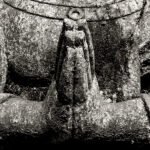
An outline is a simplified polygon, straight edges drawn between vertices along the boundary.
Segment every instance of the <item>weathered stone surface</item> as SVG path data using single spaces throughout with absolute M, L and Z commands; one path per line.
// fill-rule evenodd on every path
M 150 23 L 149 24 L 150 13 L 150 8 L 149 10 L 150 6 L 150 1 L 148 0 L 147 0 L 144 8 L 143 13 L 141 17 L 140 24 L 140 38 L 139 36 L 140 40 L 141 46 L 140 48 L 146 44 L 147 42 L 148 40 L 149 42 L 150 29 L 149 31 L 150 27 L 150 24 L 149 26 Z
M 92 140 L 99 141 L 127 141 L 132 141 L 136 142 L 141 139 L 142 140 L 148 140 L 149 132 L 149 119 L 145 110 L 145 108 L 141 99 L 135 99 L 130 101 L 119 103 L 108 104 L 104 105 L 99 101 L 95 101 L 91 98 L 87 103 L 77 107 L 74 107 L 74 137 L 75 139 L 79 139 L 82 141 L 88 141 Z
M 141 75 L 143 76 L 150 73 L 150 41 L 145 41 L 147 42 L 141 43 L 143 44 L 139 46 L 141 46 L 140 50 L 140 54 L 141 68 Z
M 3 135 L 7 134 L 7 132 L 11 134 L 14 132 L 15 133 L 31 134 L 31 135 L 43 133 L 44 129 L 46 130 L 47 126 L 46 127 L 46 122 L 45 117 L 43 113 L 44 112 L 41 106 L 42 106 L 40 103 L 23 100 L 22 100 L 19 98 L 10 98 L 9 101 L 7 101 L 3 103 L 1 103 L 0 108 L 0 119 L 1 133 L 6 133 Z
M 142 98 L 144 103 L 145 103 L 145 107 L 147 111 L 147 114 L 149 117 L 150 113 L 150 95 L 146 94 L 142 94 Z
M 148 0 L 143 13 L 140 23 L 140 38 L 139 36 L 140 42 L 138 43 L 141 43 L 139 47 L 140 51 L 141 68 L 141 80 L 142 88 L 142 92 L 149 92 L 150 90 L 149 82 L 150 80 L 150 75 L 149 77 L 150 71 L 150 65 L 149 61 L 150 51 L 150 39 L 149 41 L 150 33 L 150 21 L 149 23 L 150 17 L 150 10 L 149 12 L 150 5 L 150 1 Z
M 8 59 L 10 63 L 10 64 L 16 72 L 23 76 L 41 78 L 46 78 L 51 74 L 52 74 L 54 70 L 55 54 L 57 50 L 57 47 L 60 34 L 62 26 L 62 23 L 58 21 L 48 20 L 28 15 L 22 12 L 20 12 L 11 8 L 7 13 L 9 18 L 7 19 L 6 20 L 4 30 L 6 43 L 6 47 L 8 54 Z
M 5 137 L 15 135 L 27 135 L 33 137 L 37 137 L 47 133 L 48 134 L 50 139 L 52 139 L 48 142 L 52 143 L 64 141 L 72 138 L 71 132 L 72 126 L 72 110 L 70 106 L 65 105 L 65 106 L 60 103 L 57 99 L 56 85 L 54 81 L 49 88 L 46 98 L 43 102 L 35 102 L 20 98 L 21 97 L 16 97 L 15 95 L 5 94 L 7 93 L 0 94 L 1 101 L 0 102 L 0 136 Z
M 61 46 L 58 54 L 56 78 L 58 95 L 61 99 L 66 100 L 66 103 L 70 103 L 74 104 L 78 102 L 83 102 L 87 100 L 88 94 L 88 93 L 91 89 L 91 85 L 93 81 L 93 77 L 95 76 L 95 57 L 92 40 L 90 31 L 89 30 L 86 20 L 81 18 L 77 19 L 76 21 L 68 18 L 67 17 L 64 21 L 64 28 L 62 32 L 62 39 L 64 39 L 62 42 L 62 46 Z M 70 12 L 72 17 L 74 12 L 79 10 L 73 9 Z M 78 12 L 82 13 L 76 18 L 81 17 L 83 12 Z
M 2 93 L 4 89 L 6 83 L 7 69 L 7 63 L 6 52 L 4 40 L 4 36 L 2 27 L 0 25 L 0 93 Z
M 55 133 L 55 137 L 56 141 L 64 141 L 68 139 L 97 140 L 107 139 L 112 140 L 142 140 L 149 139 L 149 118 L 145 104 L 140 98 L 129 101 L 116 104 L 112 103 L 106 105 L 104 99 L 103 95 L 100 95 L 99 88 L 96 77 L 94 76 L 91 90 L 89 91 L 87 99 L 84 104 L 70 105 L 64 105 L 63 100 L 58 102 L 56 84 L 51 77 L 54 75 L 55 61 L 57 48 L 61 42 L 59 38 L 61 33 L 63 24 L 58 16 L 66 15 L 66 7 L 59 10 L 59 7 L 56 7 L 56 20 L 49 19 L 45 17 L 54 16 L 55 12 L 51 12 L 50 6 L 41 3 L 37 3 L 32 1 L 6 0 L 12 6 L 4 5 L 8 10 L 4 14 L 5 21 L 3 25 L 5 45 L 2 52 L 6 49 L 8 60 L 9 71 L 13 71 L 20 76 L 35 79 L 36 85 L 29 86 L 21 85 L 22 91 L 19 84 L 12 91 L 16 90 L 17 95 L 21 95 L 24 99 L 17 97 L 13 98 L 12 95 L 1 95 L 0 106 L 0 131 L 4 134 L 9 132 L 13 133 L 34 134 L 42 134 L 52 129 Z M 108 91 L 110 97 L 114 97 L 117 101 L 128 100 L 134 97 L 139 97 L 140 91 L 140 77 L 139 48 L 139 35 L 140 37 L 139 23 L 142 19 L 142 12 L 145 7 L 143 0 L 137 2 L 132 0 L 115 3 L 108 7 L 104 5 L 108 2 L 102 3 L 102 11 L 95 8 L 86 8 L 86 13 L 92 35 L 96 56 L 96 72 L 98 76 L 101 93 Z M 48 91 L 45 101 L 41 102 L 33 102 L 25 100 L 27 96 L 30 100 L 33 94 L 28 94 L 32 88 L 37 88 L 37 80 L 45 78 L 48 82 L 53 81 Z M 80 1 L 80 3 L 73 2 L 78 5 L 84 7 L 86 1 Z M 97 16 L 95 18 L 95 9 L 105 17 Z M 92 1 L 96 3 L 87 5 L 92 7 L 102 1 Z M 11 83 L 6 90 L 11 91 Z M 7 65 L 1 68 L 7 71 Z M 5 82 L 6 74 L 4 74 L 3 83 Z M 81 52 L 82 48 L 76 50 Z M 47 85 L 43 85 L 46 90 Z M 73 4 L 71 0 L 69 4 Z M 31 80 L 24 80 L 25 82 Z M 106 92 L 106 97 L 108 97 Z
M 52 4 L 59 5 L 57 6 L 62 5 L 68 6 L 81 7 L 89 7 L 98 6 L 102 6 L 108 4 L 112 4 L 116 2 L 121 2 L 121 0 L 115 1 L 117 0 L 105 0 L 107 1 L 99 0 L 93 0 L 83 1 L 85 0 L 76 1 L 76 2 L 72 0 L 66 0 L 68 1 L 60 0 L 50 0 L 52 1 L 46 0 L 34 0 L 32 1 L 38 2 L 42 2 Z
M 150 79 L 150 42 L 149 40 L 145 42 L 140 45 L 141 46 L 140 48 L 140 52 L 141 68 L 141 82 L 142 92 L 146 93 L 144 92 L 150 92 L 150 87 L 149 83 Z
M 31 14 L 34 14 L 52 19 L 55 19 L 62 20 L 65 18 L 68 11 L 69 7 L 74 7 L 83 8 L 85 12 L 85 15 L 88 21 L 105 20 L 113 19 L 114 18 L 118 18 L 139 12 L 142 8 L 143 0 L 139 0 L 138 2 L 135 0 L 125 0 L 117 2 L 113 1 L 114 2 L 99 0 L 100 1 L 95 0 L 91 3 L 79 1 L 76 2 L 70 1 L 70 4 L 68 5 L 69 2 L 67 1 L 62 2 L 60 1 L 55 3 L 51 1 L 48 2 L 35 0 L 31 0 L 26 1 L 18 0 L 13 1 L 11 0 L 5 0 L 6 3 L 12 7 L 17 8 L 21 10 L 25 11 Z M 43 9 L 43 11 L 40 10 Z
M 132 97 L 138 97 L 140 91 L 139 78 L 138 45 L 137 36 L 138 31 L 137 22 L 143 9 L 144 4 L 144 0 L 137 1 L 133 0 L 119 1 L 115 2 L 99 1 L 86 2 L 82 1 L 75 2 L 71 1 L 67 4 L 66 4 L 65 0 L 61 7 L 61 1 L 51 1 L 51 3 L 55 3 L 59 6 L 44 4 L 43 2 L 14 0 L 16 1 L 6 0 L 4 1 L 15 7 L 4 4 L 8 10 L 5 14 L 4 29 L 6 47 L 9 63 L 9 68 L 11 68 L 21 76 L 37 79 L 47 79 L 49 83 L 51 78 L 54 74 L 55 61 L 59 38 L 62 28 L 62 21 L 70 7 L 65 5 L 70 5 L 82 6 L 85 10 L 86 18 L 89 22 L 89 27 L 91 31 L 96 55 L 96 71 L 101 91 L 109 91 L 111 96 L 116 94 L 124 96 L 124 99 L 129 99 Z M 34 91 L 28 94 L 23 94 L 29 92 L 33 87 L 37 93 L 40 89 L 35 86 L 22 88 L 25 86 L 18 87 L 18 86 L 8 86 L 5 91 L 9 92 L 14 91 L 11 89 L 19 89 L 14 93 L 21 93 L 18 95 L 23 95 L 29 99 L 34 99 L 30 97 Z M 46 89 L 47 85 L 40 85 Z M 85 8 L 84 5 L 88 5 L 89 8 Z M 100 5 L 102 7 L 98 9 L 96 7 Z M 39 92 L 43 97 L 45 94 Z M 47 17 L 56 17 L 54 18 L 44 18 Z M 106 23 L 102 21 L 106 19 Z M 39 97 L 39 100 L 44 99 Z M 102 15 L 105 18 L 101 18 Z M 119 61 L 118 58 L 122 58 Z
M 147 110 L 141 99 L 136 99 L 129 101 L 118 103 L 105 104 L 101 101 L 96 101 L 96 99 L 89 99 L 86 103 L 79 106 L 69 107 L 71 106 L 63 105 L 56 100 L 57 96 L 56 89 L 54 91 L 55 82 L 51 87 L 47 96 L 47 98 L 44 102 L 33 102 L 25 100 L 21 100 L 20 98 L 11 98 L 7 101 L 0 104 L 0 136 L 10 136 L 15 134 L 32 135 L 41 135 L 47 133 L 51 143 L 64 142 L 69 139 L 73 140 L 86 141 L 98 141 L 96 142 L 105 141 L 125 141 L 132 142 L 149 141 L 149 131 L 150 127 L 149 122 L 149 118 L 147 114 Z M 52 89 L 54 90 L 53 93 L 52 95 Z
M 93 42 L 95 51 L 96 61 L 96 71 L 98 78 L 100 89 L 104 90 L 110 90 L 110 92 L 114 94 L 118 94 L 120 89 L 120 91 L 124 92 L 121 94 L 125 99 L 129 99 L 132 97 L 137 97 L 140 93 L 140 65 L 138 53 L 138 43 L 137 45 L 138 29 L 137 20 L 139 16 L 139 14 L 138 13 L 131 16 L 129 16 L 125 18 L 121 18 L 117 20 L 112 21 L 104 22 L 104 24 L 100 23 L 90 23 L 90 25 L 89 25 L 93 38 Z
M 6 52 L 4 38 L 5 40 L 3 29 L 3 19 L 4 21 L 3 15 L 4 11 L 5 11 L 2 0 L 0 0 L 0 93 L 2 93 L 4 89 L 4 87 L 6 83 L 7 67 Z
M 57 98 L 56 85 L 54 81 L 49 88 L 46 98 L 43 102 L 35 102 L 24 99 L 21 98 L 14 95 L 6 94 L 7 93 L 0 94 L 1 101 L 0 102 L 0 136 L 4 137 L 8 137 L 14 135 L 18 136 L 19 135 L 26 135 L 32 137 L 38 137 L 47 134 L 51 140 L 48 142 L 52 143 L 64 141 L 72 138 L 71 132 L 72 126 L 72 110 L 70 106 L 66 105 L 65 106 L 60 103 Z

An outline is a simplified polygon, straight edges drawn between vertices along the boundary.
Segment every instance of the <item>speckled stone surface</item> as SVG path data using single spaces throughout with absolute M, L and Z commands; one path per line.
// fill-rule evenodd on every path
M 6 82 L 7 67 L 7 63 L 6 52 L 4 40 L 4 35 L 2 27 L 0 25 L 0 93 L 2 93 L 4 89 Z
M 119 103 L 103 104 L 102 101 L 96 101 L 96 99 L 90 99 L 85 103 L 79 106 L 71 107 L 68 105 L 63 105 L 55 99 L 56 97 L 56 91 L 55 91 L 48 96 L 48 101 L 40 102 L 33 102 L 15 97 L 14 98 L 10 98 L 6 101 L 0 104 L 0 136 L 5 137 L 17 134 L 27 135 L 34 136 L 40 136 L 46 133 L 51 140 L 49 142 L 55 143 L 64 142 L 67 140 L 77 140 L 81 142 L 85 142 L 98 141 L 96 142 L 105 141 L 112 141 L 141 142 L 143 141 L 149 143 L 149 130 L 150 128 L 149 119 L 147 108 L 149 107 L 149 103 L 146 103 L 147 109 L 142 99 L 133 99 L 129 101 Z M 145 102 L 149 99 L 147 95 Z M 47 104 L 51 104 L 49 108 Z M 48 109 L 47 111 L 46 106 Z
M 56 53 L 59 43 L 59 39 L 62 29 L 62 22 L 71 5 L 74 7 L 82 7 L 85 11 L 85 17 L 89 23 L 89 27 L 92 34 L 93 41 L 96 57 L 96 72 L 100 88 L 103 92 L 110 93 L 109 95 L 118 94 L 124 97 L 122 100 L 130 99 L 132 97 L 138 97 L 140 93 L 140 77 L 138 49 L 139 26 L 138 22 L 141 18 L 141 13 L 144 8 L 144 1 L 131 0 L 115 1 L 87 1 L 89 2 L 79 1 L 76 2 L 72 1 L 63 1 L 63 3 L 60 1 L 35 1 L 31 0 L 25 1 L 17 0 L 13 1 L 9 0 L 5 0 L 3 16 L 3 25 L 8 61 L 10 72 L 15 71 L 19 76 L 24 77 L 31 78 L 35 80 L 39 80 L 44 79 L 46 83 L 50 83 L 55 70 Z M 22 83 L 18 83 L 18 75 L 14 83 L 14 79 L 10 79 L 7 83 L 5 91 L 17 94 L 32 100 L 43 100 L 47 89 L 48 85 L 42 85 L 38 88 L 36 84 L 29 86 Z M 32 83 L 34 81 L 22 78 L 21 81 Z M 35 93 L 39 93 L 39 99 L 37 98 Z M 9 76 L 17 76 L 11 74 Z
M 64 1 L 41 1 L 5 0 L 5 4 L 1 5 L 2 9 L 0 28 L 0 49 L 1 51 L 0 56 L 7 55 L 7 63 L 5 57 L 2 57 L 0 66 L 3 76 L 0 80 L 0 92 L 6 91 L 18 95 L 24 98 L 7 96 L 2 94 L 0 104 L 0 134 L 5 135 L 13 133 L 34 134 L 42 134 L 51 128 L 56 134 L 54 142 L 60 141 L 64 141 L 71 138 L 79 140 L 89 141 L 95 139 L 99 141 L 103 139 L 128 141 L 135 140 L 149 140 L 149 115 L 142 98 L 132 99 L 140 95 L 140 75 L 139 44 L 141 43 L 140 34 L 142 17 L 142 13 L 145 6 L 143 0 L 109 1 L 88 1 L 86 4 L 85 1 L 70 1 L 67 3 Z M 94 82 L 93 88 L 86 102 L 79 105 L 65 105 L 57 100 L 57 93 L 55 88 L 55 84 L 52 79 L 55 72 L 55 68 L 56 52 L 59 46 L 60 37 L 63 27 L 63 20 L 71 4 L 74 7 L 81 7 L 85 10 L 85 14 L 92 36 L 95 51 L 96 61 L 96 72 L 101 92 L 103 92 L 111 96 L 115 93 L 118 97 L 117 101 L 130 100 L 126 102 L 105 104 L 103 100 L 103 96 L 96 90 L 98 86 L 97 82 Z M 39 102 L 28 101 L 28 100 L 43 101 L 50 83 L 53 86 L 49 88 L 45 101 Z M 4 91 L 3 89 L 5 82 L 7 76 L 7 83 Z M 8 76 L 5 75 L 8 71 Z M 99 8 L 96 6 L 102 6 Z M 8 62 L 8 70 L 7 69 Z

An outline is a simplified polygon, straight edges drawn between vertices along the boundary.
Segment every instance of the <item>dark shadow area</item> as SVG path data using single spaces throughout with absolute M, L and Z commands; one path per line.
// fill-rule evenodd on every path
M 145 92 L 147 93 L 148 92 L 149 94 L 150 90 L 150 73 L 147 74 L 141 77 L 141 88 L 142 92 L 146 93 Z
M 4 92 L 9 93 L 15 94 L 15 95 L 19 96 L 23 97 L 22 96 L 29 100 L 38 101 L 43 101 L 46 95 L 48 88 L 51 83 L 51 78 L 43 78 L 29 77 L 23 76 L 14 71 L 15 69 L 11 66 L 9 66 L 8 69 L 7 80 L 6 85 L 4 91 Z
M 73 139 L 64 142 L 55 144 L 50 142 L 48 137 L 44 136 L 40 138 L 34 138 L 22 136 L 17 136 L 19 137 L 12 137 L 4 141 L 0 141 L 0 148 L 1 150 L 12 149 L 44 149 L 46 148 L 51 149 L 53 145 L 54 146 L 60 146 L 61 150 L 63 146 L 69 146 L 71 150 L 73 146 L 75 149 L 75 147 L 81 145 L 85 147 L 88 146 L 92 145 L 92 146 L 96 145 L 100 146 L 104 146 L 106 148 L 104 149 L 109 148 L 113 149 L 113 147 L 116 148 L 136 148 L 137 150 L 144 147 L 149 146 L 148 142 L 142 141 L 136 143 L 132 143 L 128 141 L 129 142 L 117 142 L 113 141 L 103 140 L 101 142 L 96 140 L 83 142 L 78 140 L 71 140 Z
M 10 66 L 9 64 L 8 71 L 7 79 L 8 79 L 12 81 L 16 84 L 19 84 L 20 86 L 31 87 L 45 87 L 49 86 L 50 82 L 51 82 L 50 79 L 51 78 L 39 78 L 33 77 L 23 76 L 17 73 L 13 67 L 14 66 Z
M 120 84 L 122 76 L 125 72 L 126 67 L 128 60 L 127 56 L 128 50 L 126 49 L 127 41 L 126 39 L 122 39 L 122 29 L 120 25 L 115 21 L 106 21 L 108 22 L 103 22 L 97 23 L 99 22 L 89 23 L 89 26 L 93 39 L 94 48 L 95 52 L 96 68 L 96 72 L 100 88 L 100 89 L 109 89 L 113 92 L 115 92 L 118 85 L 116 84 Z M 124 70 L 121 69 L 123 68 Z

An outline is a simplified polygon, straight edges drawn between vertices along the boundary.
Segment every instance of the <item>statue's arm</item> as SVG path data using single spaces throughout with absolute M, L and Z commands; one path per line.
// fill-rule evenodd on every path
M 95 72 L 95 56 L 93 43 L 91 33 L 87 24 L 87 22 L 84 26 L 86 37 L 89 51 L 89 55 L 90 59 L 91 67 L 92 76 L 94 76 Z
M 0 27 L 0 93 L 3 93 L 4 88 L 6 83 L 7 69 L 8 68 L 7 61 L 6 52 L 4 40 L 4 36 L 2 27 Z
M 64 35 L 65 29 L 63 25 L 62 33 L 61 33 L 58 45 L 58 47 L 56 56 L 56 60 L 55 67 L 56 65 L 55 70 L 55 80 L 58 81 L 60 76 L 60 73 L 63 61 L 64 55 L 64 51 L 63 53 L 64 47 Z

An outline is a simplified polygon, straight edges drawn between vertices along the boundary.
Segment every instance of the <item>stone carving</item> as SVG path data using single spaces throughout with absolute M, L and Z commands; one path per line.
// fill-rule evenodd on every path
M 62 44 L 60 51 L 58 55 L 58 61 L 56 77 L 58 94 L 60 95 L 61 99 L 72 102 L 77 102 L 77 101 L 81 102 L 86 100 L 88 95 L 89 90 L 91 90 L 93 79 L 95 76 L 95 60 L 94 51 L 91 34 L 90 33 L 86 20 L 84 18 L 84 11 L 83 13 L 81 9 L 71 9 L 69 12 L 68 16 L 69 17 L 64 20 L 64 26 L 62 36 L 63 39 Z
M 10 1 L 12 0 L 3 0 L 6 2 L 5 3 L 14 8 L 19 9 L 26 12 L 30 14 L 36 15 L 44 17 L 51 19 L 55 19 L 62 20 L 65 18 L 67 12 L 70 7 L 82 8 L 85 10 L 86 18 L 89 21 L 97 21 L 113 19 L 124 17 L 129 15 L 134 14 L 141 11 L 142 9 L 143 4 L 143 0 L 124 0 L 114 1 L 114 0 L 107 2 L 109 1 L 98 0 L 94 0 L 90 3 L 81 1 L 77 2 L 72 1 L 68 2 L 64 1 L 57 1 L 56 3 L 49 1 L 30 0 L 25 2 L 21 0 L 17 0 L 12 3 Z M 46 8 L 42 11 L 40 11 L 40 5 L 44 5 L 44 8 Z M 31 7 L 29 6 L 33 5 L 36 7 Z M 57 12 L 57 15 L 54 14 Z
M 142 0 L 138 2 L 133 0 L 126 4 L 127 8 L 127 12 L 120 8 L 127 2 L 124 0 L 117 3 L 112 3 L 112 9 L 109 8 L 100 10 L 97 13 L 104 15 L 104 20 L 119 19 L 102 25 L 98 22 L 103 20 L 100 15 L 92 20 L 95 15 L 97 8 L 92 6 L 84 9 L 86 13 L 77 7 L 79 4 L 74 8 L 70 10 L 66 19 L 66 10 L 68 10 L 68 6 L 63 10 L 53 5 L 56 9 L 52 12 L 47 11 L 50 6 L 35 1 L 5 0 L 5 4 L 11 7 L 8 12 L 5 26 L 4 27 L 4 38 L 6 45 L 4 45 L 3 39 L 0 38 L 0 71 L 1 75 L 0 87 L 0 136 L 9 136 L 13 134 L 40 135 L 48 133 L 51 139 L 50 142 L 57 142 L 75 139 L 82 141 L 89 141 L 94 140 L 101 141 L 101 139 L 118 140 L 121 136 L 122 140 L 131 139 L 131 134 L 137 139 L 144 139 L 149 140 L 149 131 L 150 127 L 149 114 L 150 113 L 149 96 L 145 94 L 142 98 L 132 99 L 134 97 L 139 97 L 140 92 L 139 57 L 136 37 L 137 39 L 137 29 L 133 30 L 132 26 L 135 26 L 137 19 L 141 14 Z M 10 64 L 17 73 L 23 76 L 39 78 L 49 78 L 51 82 L 45 98 L 42 102 L 32 101 L 10 94 L 3 93 L 7 75 L 8 64 Z M 100 56 L 95 55 L 102 61 L 106 58 L 101 56 L 105 56 L 104 53 L 108 52 L 108 55 L 114 56 L 110 61 L 116 61 L 110 66 L 116 65 L 115 78 L 116 84 L 114 90 L 116 93 L 116 89 L 121 92 L 119 99 L 125 96 L 125 100 L 131 98 L 131 101 L 127 101 L 120 103 L 104 103 L 103 93 L 107 96 L 112 91 L 105 92 L 99 87 L 95 73 L 95 63 L 94 48 L 95 52 L 99 52 Z M 113 72 L 105 59 L 100 68 L 100 72 L 99 76 L 104 73 L 103 77 L 110 74 L 104 71 Z M 54 73 L 54 62 L 57 45 L 58 45 L 57 59 L 56 62 L 55 79 L 48 75 Z M 123 11 L 112 13 L 113 17 L 109 16 L 111 10 L 119 10 Z M 116 100 L 118 97 L 115 92 L 111 97 Z M 130 15 L 131 18 L 121 19 L 121 17 Z M 133 2 L 139 8 L 129 5 Z M 38 14 L 36 10 L 39 10 L 44 15 Z M 55 10 L 59 10 L 57 16 Z M 103 81 L 104 78 L 102 78 L 99 83 Z M 119 9 L 113 9 L 115 6 Z M 49 18 L 54 20 L 45 20 Z M 117 44 L 122 47 L 116 47 Z M 31 7 L 36 3 L 35 7 Z M 35 18 L 38 16 L 43 18 Z M 120 60 L 115 59 L 120 57 Z M 111 101 L 108 96 L 108 101 Z M 37 7 L 41 5 L 44 7 Z M 103 0 L 95 1 L 100 2 Z
M 3 24 L 4 32 L 8 61 L 8 67 L 5 68 L 8 72 L 6 87 L 5 92 L 13 93 L 30 100 L 41 101 L 44 99 L 47 90 L 55 71 L 55 59 L 57 54 L 57 48 L 62 28 L 64 17 L 65 19 L 67 13 L 71 6 L 74 8 L 82 8 L 85 12 L 85 17 L 91 32 L 95 54 L 96 65 L 95 70 L 100 88 L 103 93 L 107 93 L 106 96 L 108 99 L 114 95 L 120 95 L 117 101 L 132 99 L 134 97 L 139 97 L 140 93 L 140 79 L 138 53 L 138 44 L 136 34 L 138 30 L 136 27 L 137 26 L 137 20 L 139 21 L 142 15 L 141 15 L 145 7 L 145 0 L 133 0 L 113 1 L 94 0 L 86 2 L 80 0 L 76 2 L 70 1 L 66 5 L 66 1 L 57 1 L 54 4 L 53 1 L 33 0 L 24 1 L 22 0 L 4 0 L 5 5 L 8 10 L 4 16 L 5 20 Z M 135 44 L 132 46 L 130 41 Z M 16 79 L 10 78 L 16 76 Z M 30 85 L 26 83 L 32 83 Z M 109 91 L 111 92 L 104 92 Z

